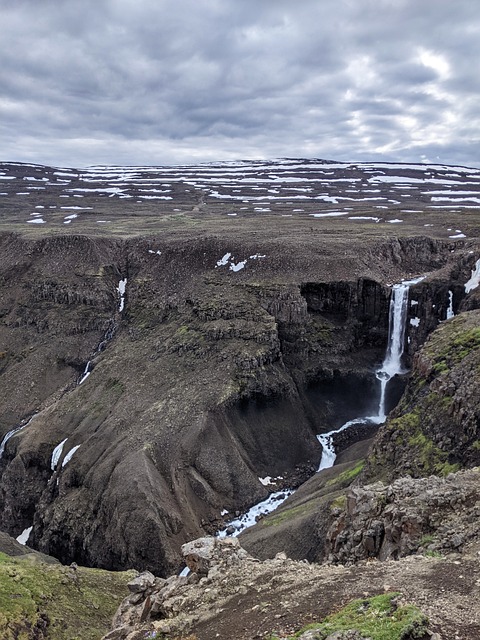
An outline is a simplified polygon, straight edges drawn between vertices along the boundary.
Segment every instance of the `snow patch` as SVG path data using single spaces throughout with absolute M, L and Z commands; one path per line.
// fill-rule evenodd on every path
M 51 460 L 51 469 L 53 472 L 56 468 L 63 451 L 63 448 L 68 438 L 65 438 L 64 440 L 57 445 L 54 449 L 52 453 Z
M 127 280 L 127 278 L 120 280 L 117 289 L 117 291 L 120 297 L 119 308 L 119 312 L 122 312 L 124 310 L 125 300 L 125 295 Z
M 20 544 L 25 546 L 33 529 L 33 525 L 24 530 L 16 539 Z
M 476 262 L 475 268 L 471 272 L 471 277 L 465 284 L 465 292 L 468 293 L 472 290 L 478 287 L 480 283 L 480 258 Z
M 230 270 L 234 272 L 237 272 L 244 268 L 247 262 L 246 258 L 245 260 L 241 261 L 240 262 L 236 264 L 232 262 L 229 267 Z
M 217 261 L 216 266 L 216 267 L 225 266 L 228 262 L 229 261 L 232 254 L 229 252 L 228 252 L 219 260 Z
M 64 458 L 61 467 L 62 465 L 62 468 L 69 462 L 74 454 L 79 448 L 82 445 L 76 445 L 66 454 Z

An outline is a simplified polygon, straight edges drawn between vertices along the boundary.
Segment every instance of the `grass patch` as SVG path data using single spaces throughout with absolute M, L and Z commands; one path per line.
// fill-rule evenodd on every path
M 337 484 L 347 485 L 351 483 L 362 471 L 365 465 L 364 460 L 360 460 L 353 468 L 346 470 L 340 474 L 335 478 L 328 480 L 325 484 L 326 488 L 327 487 Z
M 412 453 L 412 458 L 416 460 L 420 463 L 427 473 L 434 473 L 442 476 L 446 476 L 450 473 L 456 472 L 460 468 L 458 464 L 452 464 L 447 461 L 448 453 L 437 447 L 433 441 L 420 431 L 418 431 L 408 439 L 409 446 L 415 450 Z
M 345 494 L 342 494 L 334 499 L 330 504 L 330 508 L 332 511 L 336 509 L 343 509 L 346 507 L 347 499 Z
M 415 638 L 422 638 L 426 633 L 428 621 L 419 609 L 411 605 L 397 606 L 396 599 L 399 593 L 389 593 L 370 598 L 353 601 L 336 613 L 325 618 L 323 622 L 310 624 L 289 639 L 300 638 L 303 633 L 310 630 L 316 631 L 311 640 L 324 640 L 329 635 L 337 631 L 357 630 L 360 634 L 373 640 L 401 640 L 406 637 Z M 270 640 L 276 640 L 277 636 L 273 635 Z
M 430 355 L 433 359 L 433 371 L 437 374 L 447 372 L 454 366 L 458 364 L 474 350 L 480 348 L 480 328 L 475 327 L 468 329 L 461 328 L 455 336 L 446 343 L 438 345 L 435 342 L 429 349 Z
M 133 576 L 132 572 L 112 572 L 80 567 L 76 570 L 60 565 L 50 565 L 26 559 L 12 558 L 0 552 L 0 637 L 4 640 L 27 640 L 36 637 L 35 633 L 46 624 L 49 638 L 53 640 L 96 640 L 106 633 L 110 626 L 112 617 L 121 600 L 128 595 L 127 581 Z
M 283 523 L 304 515 L 314 510 L 315 506 L 313 503 L 306 503 L 298 506 L 283 510 L 284 511 L 268 516 L 260 521 L 266 526 L 277 526 Z

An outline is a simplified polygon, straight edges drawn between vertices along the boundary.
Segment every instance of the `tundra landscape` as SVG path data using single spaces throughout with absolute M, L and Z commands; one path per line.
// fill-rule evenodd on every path
M 380 638 L 479 638 L 478 516 L 480 317 L 480 169 L 434 164 L 351 163 L 320 160 L 282 159 L 150 167 L 99 166 L 81 170 L 22 163 L 0 163 L 0 516 L 3 592 L 0 625 L 4 638 L 97 638 L 106 633 L 115 609 L 125 597 L 108 638 L 287 638 L 313 621 L 328 625 L 297 637 Z M 54 596 L 27 588 L 28 574 L 44 562 L 60 591 L 70 584 L 100 617 L 94 631 L 79 603 L 77 618 L 60 610 Z M 398 614 L 398 631 L 373 631 L 348 610 L 348 605 L 391 621 Z M 98 604 L 91 582 L 110 594 Z

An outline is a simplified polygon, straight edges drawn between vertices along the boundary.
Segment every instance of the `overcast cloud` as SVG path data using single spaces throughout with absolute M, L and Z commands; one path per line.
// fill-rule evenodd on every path
M 94 164 L 167 164 L 248 158 L 313 157 L 340 160 L 385 160 L 480 165 L 480 8 L 476 0 L 0 0 L 1 37 L 0 42 L 0 159 L 70 166 Z

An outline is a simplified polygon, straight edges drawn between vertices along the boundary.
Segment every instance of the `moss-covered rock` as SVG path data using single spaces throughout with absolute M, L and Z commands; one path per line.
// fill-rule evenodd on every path
M 397 593 L 389 593 L 370 598 L 358 599 L 351 602 L 337 612 L 325 618 L 322 622 L 310 624 L 290 637 L 302 640 L 324 640 L 335 632 L 352 632 L 337 638 L 359 640 L 364 638 L 370 640 L 411 640 L 424 637 L 426 633 L 428 620 L 424 614 L 415 606 L 408 604 L 401 604 L 401 596 Z M 271 640 L 276 640 L 274 635 Z
M 415 358 L 411 377 L 402 400 L 378 434 L 367 463 L 365 476 L 369 479 L 375 478 L 389 481 L 402 475 L 418 477 L 431 474 L 444 475 L 464 467 L 468 468 L 480 465 L 479 431 L 480 427 L 480 396 L 478 392 L 478 376 L 480 369 L 480 310 L 474 310 L 461 314 L 439 326 Z
M 74 566 L 66 567 L 59 564 L 48 564 L 38 561 L 36 556 L 20 556 L 15 559 L 0 552 L 0 637 L 4 640 L 23 640 L 48 638 L 54 640 L 96 640 L 109 629 L 113 614 L 121 601 L 127 594 L 127 582 L 133 576 L 132 572 L 111 572 Z

